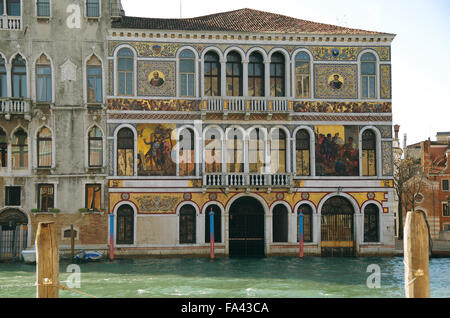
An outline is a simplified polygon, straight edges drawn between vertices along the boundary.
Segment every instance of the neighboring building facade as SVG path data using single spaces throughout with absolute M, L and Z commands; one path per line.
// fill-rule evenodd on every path
M 1 150 L 0 181 L 0 258 L 19 256 L 22 248 L 33 246 L 38 222 L 51 220 L 56 223 L 57 235 L 61 249 L 70 246 L 70 226 L 74 225 L 76 248 L 104 247 L 107 243 L 106 186 L 106 127 L 104 103 L 107 92 L 107 54 L 105 38 L 111 23 L 109 2 L 105 0 L 0 0 L 0 146 Z
M 391 45 L 394 35 L 320 24 L 249 9 L 243 9 L 190 19 L 161 19 L 122 17 L 114 21 L 107 35 L 107 145 L 109 234 L 116 255 L 154 254 L 209 255 L 210 211 L 214 212 L 215 250 L 217 254 L 231 256 L 254 255 L 293 255 L 298 253 L 298 212 L 303 212 L 305 255 L 389 255 L 394 253 L 394 213 L 391 69 Z
M 448 162 L 450 151 L 450 132 L 437 132 L 436 141 L 428 140 L 411 145 L 406 146 L 406 156 L 415 159 L 415 163 L 420 166 L 424 179 L 422 186 L 416 198 L 415 209 L 424 212 L 427 217 L 427 220 L 430 227 L 430 232 L 432 239 L 450 240 L 450 212 L 449 208 L 450 194 L 450 169 Z M 404 220 L 407 212 L 404 208 L 403 215 Z

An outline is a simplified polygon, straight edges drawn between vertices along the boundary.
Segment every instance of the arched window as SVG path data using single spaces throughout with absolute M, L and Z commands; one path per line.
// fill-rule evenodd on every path
M 101 130 L 96 125 L 89 131 L 88 138 L 88 163 L 89 167 L 101 167 L 103 164 L 103 136 Z
M 180 65 L 180 96 L 187 97 L 195 97 L 195 57 L 194 53 L 190 50 L 186 49 L 181 52 L 179 57 Z
M 220 79 L 221 77 L 219 56 L 214 52 L 209 52 L 205 54 L 204 61 L 204 96 L 221 96 L 220 87 Z
M 299 242 L 299 221 L 298 217 L 301 212 L 303 215 L 303 241 L 306 242 L 312 242 L 313 240 L 313 232 L 312 211 L 312 207 L 307 204 L 303 204 L 299 206 L 297 213 L 297 242 Z
M 379 242 L 379 211 L 378 207 L 374 204 L 369 204 L 365 207 L 364 212 L 364 242 Z
M 296 175 L 303 176 L 308 176 L 311 174 L 310 167 L 310 136 L 308 132 L 304 129 L 299 129 L 296 134 Z
M 283 204 L 279 204 L 274 207 L 273 212 L 272 224 L 273 228 L 273 242 L 288 242 L 288 212 L 286 208 Z
M 0 98 L 4 98 L 7 97 L 7 74 L 5 65 L 5 61 L 0 54 Z
M 195 161 L 195 136 L 193 130 L 189 128 L 186 128 L 181 131 L 179 138 L 179 144 L 180 142 L 179 151 L 179 176 L 196 176 Z
M 16 130 L 13 136 L 11 151 L 12 161 L 12 167 L 15 169 L 19 169 L 28 167 L 28 137 L 26 132 L 21 128 Z
M 134 212 L 131 206 L 127 205 L 123 205 L 118 208 L 117 214 L 117 229 L 116 244 L 133 244 L 134 240 Z
M 242 96 L 242 64 L 241 57 L 239 53 L 233 51 L 228 54 L 227 57 L 226 70 L 226 74 L 227 96 Z
M 27 81 L 26 62 L 19 53 L 12 62 L 12 97 L 17 98 L 26 98 L 28 94 L 27 93 Z
M 39 102 L 52 102 L 52 78 L 51 63 L 43 53 L 36 63 L 36 100 Z
M 310 89 L 310 78 L 311 74 L 310 59 L 309 55 L 305 52 L 299 52 L 295 58 L 295 82 L 296 80 L 295 86 L 296 98 L 311 98 Z
M 361 58 L 361 80 L 362 94 L 362 98 L 376 98 L 376 60 L 375 56 L 371 53 L 364 53 Z
M 205 169 L 206 173 L 217 173 L 222 171 L 222 142 L 220 138 L 220 134 L 217 129 L 213 128 L 208 130 L 205 135 Z
M 213 204 L 208 206 L 205 211 L 205 243 L 210 243 L 210 215 L 211 209 L 214 213 L 214 242 L 219 243 L 221 243 L 221 210 L 219 206 Z
M 0 127 L 0 167 L 7 167 L 7 147 L 8 149 L 7 137 L 6 133 Z
M 270 77 L 271 97 L 280 97 L 285 96 L 285 59 L 282 53 L 277 52 L 272 55 L 271 59 L 270 68 Z
M 117 135 L 117 176 L 134 176 L 134 135 L 131 129 L 127 128 L 122 128 Z
M 249 137 L 248 146 L 248 155 L 249 173 L 264 173 L 264 165 L 265 161 L 264 154 L 265 152 L 264 137 L 263 133 L 260 128 L 256 128 L 251 130 Z
M 188 204 L 181 207 L 179 215 L 179 244 L 189 244 L 196 243 L 196 212 L 195 208 L 191 205 Z
M 52 136 L 51 132 L 47 127 L 43 127 L 39 132 L 37 138 L 37 153 L 38 157 L 37 160 L 39 168 L 50 168 L 52 165 Z
M 87 77 L 86 81 L 87 85 L 87 103 L 102 103 L 103 99 L 102 76 L 102 64 L 100 60 L 93 54 L 86 64 L 86 71 Z
M 244 137 L 241 131 L 235 128 L 230 130 L 227 136 L 226 145 L 227 143 L 227 172 L 241 173 L 244 172 Z
M 264 73 L 265 68 L 264 67 L 263 58 L 261 54 L 257 52 L 253 52 L 249 57 L 248 72 L 248 95 L 256 97 L 259 96 L 264 96 L 265 94 L 264 76 L 265 72 Z
M 122 48 L 118 53 L 118 85 L 119 95 L 125 96 L 129 96 L 133 95 L 133 90 L 134 84 L 133 86 L 134 74 L 134 56 L 131 50 L 127 48 Z
M 376 135 L 372 130 L 368 129 L 363 132 L 362 137 L 362 172 L 363 176 L 377 176 L 376 161 Z
M 277 128 L 272 132 L 271 139 L 271 173 L 286 173 L 287 151 L 286 147 L 287 147 L 286 133 L 281 129 Z

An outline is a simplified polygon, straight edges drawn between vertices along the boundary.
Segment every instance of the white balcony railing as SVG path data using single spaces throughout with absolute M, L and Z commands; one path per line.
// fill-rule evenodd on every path
M 29 101 L 21 99 L 0 99 L 0 113 L 5 114 L 25 114 L 29 112 L 30 110 L 30 105 Z
M 206 97 L 206 112 L 218 112 L 241 113 L 271 113 L 290 112 L 288 98 L 276 98 L 254 97 Z
M 290 174 L 264 174 L 248 173 L 250 174 L 242 173 L 214 173 L 210 174 L 204 174 L 204 185 L 208 187 L 290 187 L 292 183 L 292 179 Z
M 22 28 L 22 17 L 20 16 L 13 16 L 4 15 L 0 16 L 0 31 L 1 29 L 8 30 L 21 30 Z

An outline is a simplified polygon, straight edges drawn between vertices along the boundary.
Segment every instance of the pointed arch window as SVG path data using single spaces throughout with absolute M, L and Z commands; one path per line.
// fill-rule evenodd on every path
M 26 62 L 19 53 L 13 60 L 12 65 L 12 97 L 17 98 L 27 98 L 27 79 Z
M 261 96 L 265 95 L 264 89 L 265 90 L 264 78 L 265 76 L 263 58 L 261 54 L 257 52 L 253 52 L 249 57 L 248 72 L 248 92 L 249 96 L 255 96 L 253 97 Z
M 36 98 L 38 102 L 51 102 L 52 98 L 52 82 L 51 63 L 43 53 L 36 63 Z
M 102 86 L 102 64 L 100 60 L 93 54 L 87 62 L 87 67 L 86 71 L 87 75 L 87 103 L 102 103 L 103 99 Z
M 310 89 L 310 78 L 311 74 L 310 59 L 309 55 L 305 52 L 299 52 L 295 58 L 295 77 L 296 83 L 295 87 L 296 97 L 299 98 L 311 98 Z
M 240 54 L 234 51 L 227 54 L 226 73 L 227 96 L 242 96 L 242 63 Z
M 186 128 L 181 131 L 179 139 L 180 144 L 179 151 L 179 176 L 196 176 L 195 161 L 195 136 L 193 130 L 189 128 Z
M 47 127 L 43 127 L 39 132 L 37 138 L 37 148 L 38 146 L 37 153 L 38 157 L 37 160 L 39 168 L 50 168 L 52 165 L 52 133 Z
M 89 131 L 88 138 L 88 163 L 89 167 L 101 167 L 103 164 L 103 135 L 100 129 L 96 125 Z
M 131 50 L 127 48 L 122 48 L 118 53 L 118 85 L 119 95 L 124 96 L 132 96 L 133 92 L 134 66 L 134 56 Z
M 205 173 L 217 173 L 222 171 L 222 143 L 220 139 L 220 134 L 217 129 L 213 128 L 208 130 L 205 135 Z
M 271 59 L 270 70 L 270 79 L 271 97 L 281 97 L 285 96 L 285 59 L 282 53 L 277 52 L 272 55 Z
M 260 128 L 254 128 L 250 133 L 249 138 L 248 151 L 248 155 L 249 173 L 264 173 L 264 164 L 265 163 L 264 156 L 265 151 L 264 142 L 264 138 L 263 133 Z
M 205 54 L 204 61 L 204 96 L 220 96 L 221 93 L 220 88 L 220 82 L 221 74 L 220 70 L 221 66 L 220 64 L 219 57 L 215 52 L 209 52 Z
M 310 176 L 311 172 L 310 167 L 310 136 L 308 132 L 304 129 L 300 129 L 296 134 L 296 175 L 303 176 Z
M 180 96 L 185 97 L 195 97 L 195 55 L 191 50 L 185 49 L 180 54 L 179 61 L 180 59 Z
M 371 53 L 364 53 L 361 58 L 361 80 L 362 94 L 362 98 L 376 98 L 376 57 Z
M 271 139 L 271 173 L 286 173 L 287 169 L 286 170 L 287 156 L 287 140 L 285 131 L 281 129 L 277 128 L 272 132 Z
M 227 172 L 241 173 L 244 172 L 244 137 L 241 131 L 237 129 L 232 129 L 228 134 L 226 143 L 227 145 Z
M 132 130 L 128 128 L 121 128 L 117 135 L 117 176 L 134 176 L 134 135 Z
M 13 136 L 12 145 L 11 149 L 12 165 L 13 169 L 19 169 L 28 167 L 28 137 L 26 132 L 21 128 L 16 130 Z
M 4 98 L 7 97 L 7 75 L 4 58 L 0 55 L 0 98 Z
M 377 164 L 376 156 L 377 158 L 376 149 L 376 135 L 372 130 L 368 129 L 363 132 L 362 137 L 362 172 L 363 176 L 377 176 L 376 162 Z
M 0 167 L 7 167 L 7 150 L 8 146 L 7 137 L 6 133 L 0 127 Z

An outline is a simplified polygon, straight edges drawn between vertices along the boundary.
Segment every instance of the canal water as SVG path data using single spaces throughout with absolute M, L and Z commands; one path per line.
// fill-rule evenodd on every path
M 95 263 L 80 264 L 79 289 L 85 295 L 70 291 L 60 291 L 60 298 L 89 297 L 87 294 L 102 298 L 213 298 L 321 298 L 326 297 L 365 298 L 404 298 L 404 266 L 402 257 L 384 258 L 335 258 L 307 257 L 300 259 L 293 257 L 271 257 L 258 259 L 248 259 L 218 258 L 212 261 L 207 258 L 125 259 Z M 36 297 L 35 276 L 35 265 L 0 263 L 0 298 L 32 298 Z M 431 297 L 450 298 L 450 258 L 432 258 L 430 262 L 430 275 Z M 76 280 L 73 272 L 67 273 L 69 263 L 62 262 L 60 269 L 60 280 L 62 284 L 76 284 Z M 377 285 L 373 275 L 377 273 L 377 267 L 380 272 L 379 288 L 368 288 L 367 282 Z

